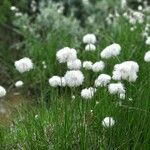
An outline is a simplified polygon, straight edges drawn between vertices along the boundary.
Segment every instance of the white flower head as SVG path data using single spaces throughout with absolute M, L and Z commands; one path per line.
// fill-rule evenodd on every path
M 111 79 L 111 76 L 110 76 L 106 74 L 102 74 L 100 75 L 99 75 L 97 79 L 95 81 L 95 87 L 97 87 L 102 86 L 100 87 L 105 86 L 110 82 Z
M 149 51 L 145 53 L 144 60 L 146 62 L 150 62 L 150 51 Z
M 130 82 L 135 82 L 138 76 L 137 77 L 137 73 L 139 70 L 139 66 L 136 62 L 132 61 L 126 61 L 120 64 L 116 64 L 114 67 L 112 79 L 117 80 L 122 80 L 120 79 L 126 80 Z
M 121 93 L 119 96 L 119 98 L 124 100 L 125 98 L 125 93 Z
M 17 70 L 21 73 L 23 73 L 31 70 L 32 68 L 33 70 L 33 65 L 32 60 L 26 57 L 23 58 L 17 61 L 15 61 L 15 66 Z
M 0 86 L 0 98 L 5 96 L 6 95 L 6 91 L 4 87 Z
M 146 42 L 144 42 L 148 45 L 150 45 L 150 37 L 147 37 Z
M 67 65 L 68 69 L 73 70 L 79 70 L 80 69 L 82 65 L 81 60 L 77 59 L 76 60 L 70 61 L 67 62 Z
M 85 47 L 85 51 L 95 51 L 96 50 L 96 46 L 93 44 L 87 44 Z
M 11 6 L 10 9 L 12 11 L 18 11 L 18 8 L 15 6 Z
M 124 87 L 122 83 L 112 83 L 108 85 L 108 90 L 110 94 L 121 94 L 125 93 L 125 91 Z
M 105 117 L 102 122 L 102 126 L 106 128 L 108 128 L 114 126 L 115 122 L 115 120 L 111 117 Z
M 142 5 L 139 5 L 138 8 L 139 11 L 142 11 L 143 9 Z
M 88 69 L 86 70 L 91 70 L 93 65 L 94 64 L 90 61 L 84 61 L 83 64 L 83 68 Z
M 121 8 L 124 9 L 127 5 L 127 1 L 125 0 L 121 0 Z
M 49 81 L 50 86 L 55 87 L 59 86 L 60 84 L 60 77 L 58 76 L 54 76 L 50 78 Z
M 22 82 L 24 81 L 18 81 L 15 83 L 15 87 L 18 87 L 16 88 L 22 87 L 24 83 Z
M 67 47 L 66 47 L 62 49 L 61 49 L 58 51 L 57 51 L 56 55 L 57 59 L 59 62 L 60 63 L 64 63 L 69 61 L 73 61 L 77 59 L 77 51 L 75 49 Z
M 76 98 L 75 95 L 72 95 L 72 99 L 74 100 Z
M 71 71 L 67 71 L 64 77 L 66 81 L 66 85 L 68 85 L 70 87 L 77 87 L 81 85 L 82 85 L 82 84 L 84 80 L 84 76 L 82 72 L 78 70 L 73 70 Z
M 118 44 L 114 43 L 114 44 L 108 46 L 102 51 L 100 55 L 101 55 L 101 58 L 108 59 L 112 57 L 118 56 L 119 55 L 121 50 L 121 46 Z
M 17 17 L 21 17 L 23 14 L 20 12 L 16 12 L 15 15 Z
M 105 65 L 103 61 L 99 61 L 99 62 L 94 63 L 92 67 L 93 72 L 98 72 L 103 70 L 105 66 Z
M 60 80 L 60 85 L 59 86 L 65 87 L 66 85 L 66 81 L 64 77 L 61 77 Z
M 49 81 L 50 86 L 55 87 L 60 86 L 65 87 L 66 86 L 66 82 L 64 77 L 54 76 L 50 78 Z
M 96 42 L 96 36 L 93 34 L 86 34 L 83 38 L 83 43 L 90 44 L 95 44 Z
M 85 99 L 92 99 L 92 96 L 93 98 L 95 91 L 96 93 L 96 89 L 92 87 L 88 88 L 82 89 L 81 93 L 81 97 Z

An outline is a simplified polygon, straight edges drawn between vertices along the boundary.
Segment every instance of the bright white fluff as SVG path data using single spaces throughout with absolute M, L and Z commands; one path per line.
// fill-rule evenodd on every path
M 15 66 L 17 70 L 21 73 L 23 73 L 31 70 L 32 68 L 33 70 L 33 65 L 32 60 L 26 57 L 23 58 L 17 61 L 15 61 Z
M 99 61 L 99 62 L 94 63 L 92 67 L 93 72 L 98 72 L 103 70 L 105 66 L 105 65 L 103 61 Z
M 60 63 L 64 63 L 69 61 L 73 61 L 77 59 L 77 51 L 75 49 L 67 47 L 66 47 L 62 49 L 61 49 L 58 51 L 57 51 L 56 55 L 57 59 L 59 62 Z
M 60 82 L 60 77 L 58 76 L 54 76 L 50 78 L 49 81 L 50 86 L 55 87 L 59 86 Z
M 66 86 L 66 82 L 64 78 L 65 77 L 54 76 L 50 78 L 49 81 L 50 86 L 55 87 L 60 86 L 64 86 L 62 87 Z
M 106 128 L 114 126 L 115 122 L 115 120 L 111 117 L 105 117 L 102 122 L 102 126 Z
M 19 88 L 20 87 L 22 87 L 24 83 L 22 82 L 24 81 L 17 81 L 15 84 L 15 86 Z
M 65 87 L 66 85 L 66 81 L 64 77 L 61 77 L 60 80 L 60 85 L 59 86 Z
M 148 51 L 147 53 L 146 51 L 144 58 L 145 62 L 150 62 L 150 51 Z
M 111 76 L 110 76 L 106 74 L 102 74 L 100 75 L 99 75 L 97 79 L 95 81 L 95 87 L 97 87 L 102 86 L 100 87 L 105 86 L 110 82 L 111 79 Z
M 83 43 L 90 44 L 95 44 L 96 42 L 96 36 L 93 34 L 86 34 L 83 38 Z
M 77 59 L 76 60 L 70 61 L 67 62 L 67 65 L 68 69 L 73 70 L 79 70 L 80 69 L 82 65 L 81 60 Z
M 114 43 L 115 44 L 112 44 L 108 46 L 102 51 L 100 55 L 101 55 L 101 58 L 108 59 L 112 57 L 114 57 L 120 54 L 121 48 L 122 47 L 118 44 Z
M 96 50 L 96 46 L 93 44 L 87 44 L 85 47 L 85 51 L 95 51 Z
M 125 91 L 124 87 L 122 83 L 112 83 L 108 85 L 108 90 L 110 94 L 124 94 L 125 92 Z
M 10 9 L 12 11 L 18 11 L 18 8 L 14 6 L 11 6 Z
M 139 70 L 139 66 L 136 62 L 132 61 L 126 61 L 120 64 L 116 64 L 114 67 L 112 79 L 117 80 L 122 80 L 120 79 L 126 80 L 130 82 L 135 82 L 138 76 L 137 77 L 137 73 Z
M 64 77 L 66 81 L 66 85 L 68 85 L 70 87 L 76 87 L 82 85 L 82 84 L 84 80 L 84 76 L 82 72 L 78 70 L 74 70 L 70 71 L 67 71 Z
M 6 95 L 6 91 L 4 87 L 0 86 L 0 98 L 5 96 Z
M 83 68 L 88 69 L 86 70 L 91 70 L 93 65 L 94 64 L 90 61 L 84 61 L 83 64 Z
M 144 42 L 148 45 L 150 45 L 150 37 L 147 37 L 146 42 Z
M 81 93 L 81 97 L 85 99 L 91 99 L 94 95 L 94 94 L 96 91 L 96 89 L 92 87 L 88 88 L 82 89 Z
M 120 99 L 125 99 L 125 93 L 121 93 L 119 96 Z

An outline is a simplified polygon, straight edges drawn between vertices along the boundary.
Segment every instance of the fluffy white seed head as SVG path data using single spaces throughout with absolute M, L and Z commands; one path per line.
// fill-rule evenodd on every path
M 114 44 L 108 46 L 102 51 L 100 55 L 101 55 L 101 58 L 108 59 L 112 57 L 118 56 L 119 55 L 121 50 L 121 46 L 118 44 L 114 43 Z
M 114 67 L 112 79 L 117 80 L 122 80 L 120 79 L 126 80 L 130 82 L 135 82 L 138 76 L 137 77 L 137 73 L 139 70 L 139 66 L 136 62 L 132 61 L 126 61 L 120 64 L 116 64 Z
M 146 42 L 144 42 L 148 45 L 150 45 L 150 37 L 147 37 Z
M 81 97 L 85 99 L 92 99 L 92 96 L 93 98 L 95 91 L 96 93 L 96 89 L 92 87 L 88 88 L 82 89 L 81 93 Z
M 82 72 L 78 70 L 74 70 L 70 71 L 67 71 L 64 77 L 66 81 L 66 85 L 70 87 L 77 87 L 81 85 L 82 85 L 82 84 L 84 80 L 84 76 Z
M 24 81 L 18 81 L 15 83 L 15 87 L 18 87 L 16 88 L 22 87 L 24 83 L 22 82 Z
M 110 82 L 111 78 L 112 77 L 106 74 L 102 74 L 100 75 L 99 75 L 97 79 L 95 81 L 95 87 L 100 87 L 98 86 L 102 87 L 105 86 Z
M 50 78 L 49 81 L 50 86 L 55 87 L 59 86 L 60 82 L 60 77 L 58 76 L 54 76 Z
M 145 53 L 144 60 L 146 62 L 150 62 L 150 51 L 149 51 Z
M 124 100 L 125 98 L 125 93 L 121 93 L 119 96 L 119 98 Z
M 91 70 L 93 65 L 94 64 L 90 61 L 84 61 L 83 64 L 83 68 L 88 69 L 86 70 Z
M 66 81 L 64 77 L 62 77 L 60 78 L 60 82 L 59 86 L 65 87 L 66 85 Z
M 115 122 L 115 120 L 111 117 L 105 117 L 102 122 L 102 126 L 106 128 L 108 128 L 114 126 Z
M 11 6 L 10 9 L 12 11 L 18 11 L 18 8 L 15 6 Z
M 125 91 L 124 87 L 122 83 L 112 83 L 108 85 L 108 90 L 110 94 L 124 94 L 125 92 Z
M 76 60 L 70 61 L 67 62 L 67 65 L 68 69 L 73 70 L 79 70 L 80 69 L 82 65 L 81 60 L 77 59 Z
M 99 62 L 94 63 L 92 67 L 93 72 L 98 72 L 103 70 L 105 66 L 105 65 L 103 61 L 99 61 Z
M 93 34 L 86 34 L 83 38 L 83 43 L 90 44 L 95 44 L 96 42 L 96 36 Z
M 6 91 L 4 87 L 0 86 L 0 98 L 5 96 L 6 95 Z
M 50 86 L 55 87 L 60 86 L 65 87 L 66 86 L 66 82 L 64 77 L 54 76 L 50 78 L 49 81 Z
M 93 44 L 87 44 L 85 47 L 85 51 L 95 51 L 96 50 L 96 46 Z
M 56 57 L 59 62 L 60 63 L 64 63 L 69 61 L 73 61 L 77 59 L 77 51 L 75 49 L 67 47 L 66 47 L 62 49 L 61 48 L 58 52 L 57 50 Z
M 15 61 L 15 66 L 17 70 L 21 73 L 23 73 L 31 70 L 32 68 L 33 70 L 33 65 L 32 60 L 26 57 L 23 58 L 17 61 Z

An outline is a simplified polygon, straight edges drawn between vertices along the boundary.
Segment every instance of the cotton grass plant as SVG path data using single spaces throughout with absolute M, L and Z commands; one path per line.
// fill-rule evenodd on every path
M 52 32 L 49 40 L 42 42 L 30 37 L 23 57 L 18 58 L 16 61 L 24 57 L 31 58 L 19 65 L 13 65 L 15 75 L 17 76 L 15 81 L 21 80 L 24 84 L 22 88 L 26 94 L 31 91 L 30 97 L 36 101 L 32 106 L 23 106 L 17 110 L 19 115 L 17 115 L 10 126 L 6 128 L 1 126 L 1 145 L 2 149 L 10 149 L 14 148 L 23 149 L 108 149 L 138 149 L 140 148 L 145 149 L 149 148 L 150 133 L 149 128 L 150 120 L 149 116 L 150 110 L 150 100 L 149 57 L 149 46 L 145 44 L 145 39 L 142 35 L 146 23 L 136 24 L 136 28 L 132 33 L 130 29 L 133 26 L 122 17 L 117 21 L 115 26 L 109 26 L 102 31 L 96 31 L 92 33 L 88 31 L 83 34 L 79 32 L 80 36 L 70 38 L 68 31 L 64 30 L 60 37 L 60 34 Z M 95 49 L 91 48 L 94 44 Z M 85 48 L 88 43 L 88 49 Z

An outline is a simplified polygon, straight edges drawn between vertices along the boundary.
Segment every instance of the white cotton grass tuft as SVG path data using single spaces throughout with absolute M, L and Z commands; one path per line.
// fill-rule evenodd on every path
M 150 45 L 150 36 L 148 37 L 147 38 L 145 43 L 148 45 Z
M 96 91 L 96 89 L 92 87 L 90 87 L 88 88 L 82 89 L 81 93 L 81 97 L 84 99 L 92 99 L 94 95 L 94 94 Z
M 67 65 L 68 69 L 73 70 L 79 70 L 81 68 L 82 64 L 80 59 L 75 59 L 77 60 L 69 61 L 68 60 Z
M 55 87 L 61 86 L 64 87 L 66 86 L 66 82 L 64 78 L 65 77 L 54 76 L 50 78 L 49 81 L 50 86 Z
M 82 72 L 78 70 L 70 70 L 72 71 L 67 71 L 64 77 L 66 82 L 66 85 L 70 87 L 77 87 L 81 85 L 82 85 L 82 84 L 84 80 L 84 76 Z
M 95 44 L 97 40 L 96 41 L 96 36 L 93 34 L 87 33 L 89 34 L 84 35 L 83 39 L 83 43 L 90 44 Z
M 56 57 L 60 64 L 61 63 L 65 63 L 69 61 L 73 61 L 77 59 L 77 51 L 75 49 L 67 47 L 66 47 L 62 49 L 61 48 L 58 52 L 57 50 Z
M 93 44 L 87 44 L 85 47 L 85 51 L 95 51 L 96 50 L 96 46 Z
M 23 73 L 31 70 L 32 68 L 33 70 L 33 64 L 31 59 L 26 57 L 23 58 L 17 61 L 15 61 L 15 66 L 17 70 L 21 73 Z
M 94 63 L 92 66 L 93 73 L 94 72 L 98 72 L 103 70 L 105 66 L 104 62 L 102 61 L 101 61 Z
M 24 84 L 23 81 L 20 80 L 15 83 L 15 87 L 19 88 L 24 86 L 22 85 Z
M 91 70 L 93 65 L 94 64 L 90 61 L 84 61 L 83 64 L 83 68 L 87 70 Z
M 102 87 L 104 86 L 104 87 L 110 82 L 111 78 L 112 77 L 106 74 L 101 74 L 101 76 L 100 74 L 96 80 L 95 81 L 95 85 L 94 83 L 95 87 L 100 87 L 98 86 Z
M 135 82 L 138 76 L 137 77 L 137 73 L 139 70 L 139 66 L 136 62 L 132 61 L 126 61 L 120 64 L 116 64 L 114 67 L 112 79 L 117 80 L 122 80 L 120 79 L 126 80 L 130 82 Z
M 121 93 L 119 96 L 120 99 L 124 100 L 125 98 L 125 93 Z
M 12 11 L 18 11 L 18 8 L 15 6 L 11 6 L 10 9 Z
M 115 44 L 112 44 L 106 47 L 100 54 L 101 58 L 106 59 L 110 59 L 108 58 L 114 57 L 119 55 L 121 50 L 121 46 L 119 44 L 113 43 Z
M 108 86 L 108 90 L 110 94 L 118 94 L 118 95 L 126 93 L 125 92 L 124 85 L 123 84 L 119 82 L 120 83 L 110 83 Z
M 6 95 L 6 91 L 4 87 L 0 86 L 0 98 L 4 97 Z
M 146 62 L 150 62 L 150 51 L 149 51 L 145 53 L 144 60 Z
M 115 120 L 111 117 L 105 117 L 102 121 L 102 125 L 103 127 L 108 128 L 114 126 L 115 122 Z

